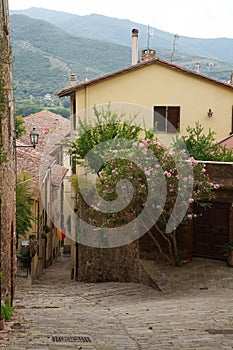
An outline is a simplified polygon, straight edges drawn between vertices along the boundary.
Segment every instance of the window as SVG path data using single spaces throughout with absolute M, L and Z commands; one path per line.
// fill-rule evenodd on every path
M 156 126 L 159 132 L 163 132 L 174 133 L 179 130 L 180 118 L 180 107 L 178 106 L 154 106 L 154 126 Z

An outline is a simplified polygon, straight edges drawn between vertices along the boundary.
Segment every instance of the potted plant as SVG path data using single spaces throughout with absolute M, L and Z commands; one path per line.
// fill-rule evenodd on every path
M 230 242 L 227 242 L 224 248 L 224 255 L 226 258 L 227 262 L 229 266 L 233 267 L 233 241 L 228 241 Z

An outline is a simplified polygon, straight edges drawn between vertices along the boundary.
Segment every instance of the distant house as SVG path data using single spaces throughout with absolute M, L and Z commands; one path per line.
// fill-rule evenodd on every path
M 44 100 L 47 101 L 52 101 L 53 100 L 51 94 L 48 94 L 48 93 L 44 95 Z

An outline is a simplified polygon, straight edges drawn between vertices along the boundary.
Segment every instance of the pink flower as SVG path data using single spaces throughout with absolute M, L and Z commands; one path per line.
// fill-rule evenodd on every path
M 193 214 L 188 214 L 187 217 L 191 220 L 193 216 L 191 215 Z
M 206 169 L 204 168 L 202 168 L 201 172 L 204 173 L 206 172 Z
M 169 179 L 171 177 L 171 173 L 167 171 L 164 171 L 164 175 L 168 177 Z
M 220 185 L 218 184 L 214 184 L 214 189 L 219 189 L 220 187 Z
M 198 163 L 196 159 L 194 157 L 190 157 L 189 159 L 194 165 L 198 165 Z
M 147 140 L 143 140 L 142 142 L 144 146 L 147 146 L 148 141 Z
M 194 201 L 193 197 L 192 199 L 191 197 L 189 200 L 189 203 L 193 203 Z

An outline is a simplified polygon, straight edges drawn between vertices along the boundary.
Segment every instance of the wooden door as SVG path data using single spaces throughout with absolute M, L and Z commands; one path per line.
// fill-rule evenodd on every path
M 230 208 L 229 203 L 214 202 L 211 207 L 206 209 L 198 207 L 197 206 L 196 213 L 201 215 L 195 223 L 194 228 L 194 256 L 198 256 L 207 258 L 220 259 L 224 259 L 223 249 L 226 243 L 229 239 L 229 230 Z

